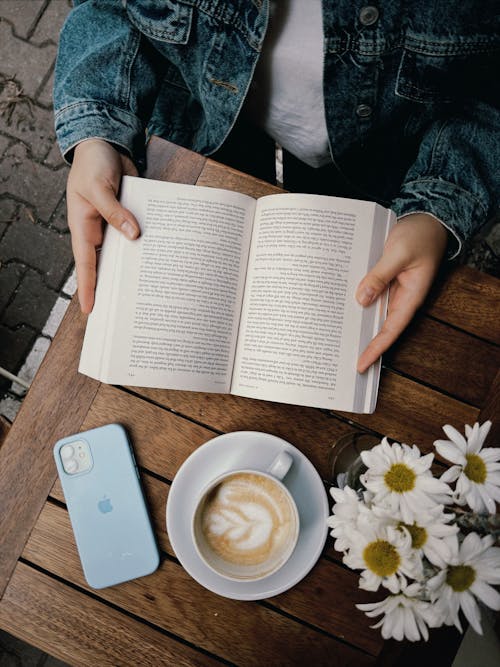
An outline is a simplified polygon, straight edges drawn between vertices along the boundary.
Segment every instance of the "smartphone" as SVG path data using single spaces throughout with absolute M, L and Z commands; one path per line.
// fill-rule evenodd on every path
M 85 578 L 91 588 L 99 589 L 149 574 L 157 569 L 159 562 L 159 554 L 155 537 L 140 484 L 139 474 L 125 428 L 118 424 L 110 424 L 60 439 L 54 446 L 54 457 L 61 482 Z

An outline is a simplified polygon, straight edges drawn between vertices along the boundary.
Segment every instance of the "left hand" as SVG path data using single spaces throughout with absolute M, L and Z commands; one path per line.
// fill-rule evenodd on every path
M 424 213 L 415 213 L 405 217 L 393 227 L 386 242 L 382 257 L 372 270 L 361 281 L 356 292 L 356 298 L 361 305 L 368 306 L 383 292 L 390 286 L 388 314 L 380 332 L 371 341 L 358 360 L 357 370 L 361 373 L 365 372 L 396 340 L 410 322 L 416 311 L 423 302 L 432 284 L 447 246 L 448 234 L 447 230 L 438 220 Z

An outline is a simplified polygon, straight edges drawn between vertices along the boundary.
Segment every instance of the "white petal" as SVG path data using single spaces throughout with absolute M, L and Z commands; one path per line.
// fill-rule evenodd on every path
M 445 567 L 448 561 L 449 557 L 449 551 L 446 544 L 443 540 L 436 540 L 432 543 L 426 543 L 424 550 L 424 554 L 430 562 L 440 568 Z
M 409 609 L 404 609 L 404 623 L 405 633 L 405 637 L 411 641 L 418 641 L 420 638 L 420 634 L 418 630 L 413 611 Z
M 473 560 L 480 554 L 484 551 L 484 546 L 481 539 L 477 533 L 471 532 L 465 538 L 460 548 L 459 555 L 460 553 L 460 559 L 462 563 L 469 563 Z
M 430 468 L 434 458 L 434 453 L 429 453 L 413 463 L 412 465 L 415 471 L 420 474 L 429 469 Z
M 479 431 L 479 436 L 481 443 L 485 443 L 484 442 L 489 432 L 492 425 L 492 423 L 489 419 L 480 426 Z
M 465 452 L 460 449 L 454 444 L 448 441 L 442 440 L 438 440 L 433 443 L 436 449 L 440 456 L 449 461 L 453 463 L 462 465 L 466 465 Z
M 450 425 L 443 426 L 443 430 L 450 440 L 459 447 L 463 454 L 465 455 L 467 448 L 467 444 L 465 439 L 462 435 L 457 429 Z
M 488 483 L 488 480 L 485 484 L 485 489 L 486 491 L 489 495 L 491 497 L 498 502 L 500 502 L 500 487 Z
M 453 465 L 441 475 L 439 479 L 443 482 L 447 483 L 451 483 L 455 481 L 459 476 L 462 470 L 462 468 L 458 465 Z
M 477 421 L 472 428 L 466 428 L 466 434 L 468 442 L 468 446 L 467 448 L 469 453 L 477 453 L 481 448 L 482 442 L 480 438 L 479 428 L 479 424 Z
M 482 449 L 480 454 L 484 461 L 491 462 L 497 461 L 500 457 L 500 448 L 487 447 Z
M 480 614 L 479 609 L 475 600 L 473 596 L 469 592 L 465 591 L 460 594 L 460 603 L 466 617 L 474 629 L 478 634 L 482 635 L 482 630 L 480 620 Z
M 437 590 L 444 582 L 446 578 L 446 570 L 442 570 L 433 577 L 427 581 L 427 585 L 430 590 Z
M 496 610 L 500 610 L 500 594 L 488 584 L 483 581 L 477 580 L 473 584 L 470 589 L 483 603 L 492 609 Z
M 429 636 L 428 630 L 426 625 L 423 619 L 417 616 L 416 619 L 417 624 L 420 632 L 424 640 L 427 641 Z
M 382 579 L 370 571 L 366 570 L 361 574 L 358 586 L 361 589 L 372 591 L 377 591 L 379 587 Z
M 396 640 L 401 641 L 404 637 L 404 617 L 400 610 L 400 613 L 395 614 L 393 632 L 392 630 L 392 635 Z
M 440 480 L 433 477 L 419 477 L 418 482 L 419 486 L 427 492 L 432 494 L 441 493 L 445 494 L 449 492 L 449 488 L 447 484 Z
M 496 505 L 493 499 L 488 493 L 485 487 L 485 485 L 481 484 L 477 484 L 476 487 L 477 490 L 482 499 L 484 505 L 489 514 L 496 514 Z

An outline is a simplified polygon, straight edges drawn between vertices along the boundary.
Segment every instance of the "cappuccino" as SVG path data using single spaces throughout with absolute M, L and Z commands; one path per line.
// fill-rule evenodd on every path
M 240 579 L 254 579 L 266 576 L 277 569 L 288 559 L 296 543 L 298 531 L 298 517 L 296 507 L 288 492 L 279 481 L 267 475 L 251 471 L 241 471 L 226 476 L 204 495 L 196 513 L 194 534 L 199 551 L 210 566 L 224 576 Z

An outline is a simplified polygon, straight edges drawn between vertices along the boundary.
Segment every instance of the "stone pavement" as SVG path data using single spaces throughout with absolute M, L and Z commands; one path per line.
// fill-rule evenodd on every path
M 62 160 L 55 142 L 53 127 L 51 91 L 59 30 L 70 8 L 70 0 L 0 0 L 0 366 L 30 382 L 48 348 L 75 288 L 69 235 L 66 223 L 64 191 L 68 168 Z M 63 664 L 0 631 L 0 667 L 14 666 L 55 667 Z M 478 268 L 500 276 L 500 223 L 475 241 L 467 261 Z M 19 408 L 24 391 L 22 387 L 0 377 L 0 413 L 12 421 Z
M 70 0 L 0 0 L 0 366 L 13 373 L 18 373 L 35 344 L 34 359 L 39 360 L 48 346 L 55 329 L 54 322 L 48 330 L 45 325 L 72 270 L 72 258 L 69 234 L 66 226 L 64 193 L 67 170 L 58 150 L 53 129 L 52 94 L 53 75 L 59 31 L 70 8 Z M 12 388 L 9 382 L 0 377 L 0 412 L 12 420 L 19 406 L 20 386 Z M 31 373 L 25 368 L 24 375 L 29 382 Z M 62 302 L 57 310 L 62 313 Z M 30 368 L 37 364 L 30 361 Z

